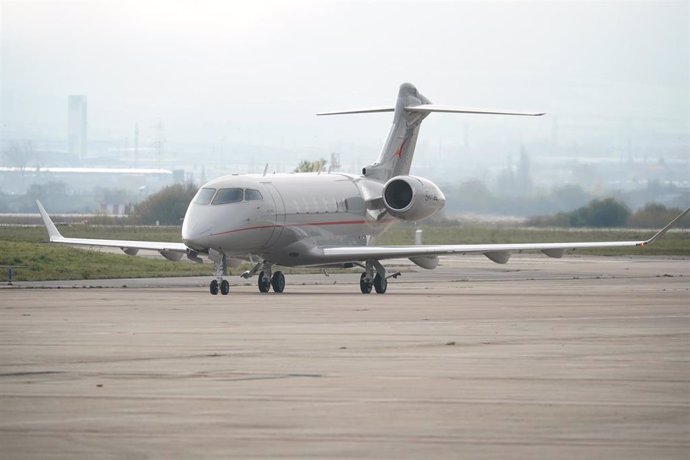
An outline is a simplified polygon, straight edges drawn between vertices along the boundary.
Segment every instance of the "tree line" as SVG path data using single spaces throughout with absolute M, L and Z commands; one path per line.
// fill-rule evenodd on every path
M 568 212 L 560 212 L 552 215 L 531 217 L 525 221 L 525 225 L 540 227 L 575 227 L 610 228 L 621 227 L 644 228 L 656 228 L 666 224 L 682 212 L 679 208 L 669 207 L 656 203 L 648 203 L 643 207 L 633 212 L 623 203 L 611 198 L 592 200 L 586 205 Z M 690 219 L 686 218 L 679 222 L 677 226 L 683 228 L 690 228 Z

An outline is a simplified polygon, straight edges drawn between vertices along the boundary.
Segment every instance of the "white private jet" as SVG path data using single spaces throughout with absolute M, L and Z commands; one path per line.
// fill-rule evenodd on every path
M 361 175 L 337 173 L 305 173 L 222 176 L 203 185 L 189 205 L 182 226 L 182 243 L 68 238 L 62 236 L 41 204 L 36 202 L 52 242 L 71 245 L 119 247 L 128 255 L 134 255 L 140 250 L 154 250 L 171 260 L 179 260 L 184 256 L 200 263 L 202 255 L 213 261 L 215 278 L 209 283 L 212 295 L 229 294 L 229 282 L 223 278 L 228 266 L 244 260 L 260 260 L 253 268 L 240 276 L 247 278 L 257 274 L 259 292 L 284 292 L 285 278 L 282 272 L 273 270 L 274 266 L 363 267 L 360 282 L 361 293 L 369 294 L 373 287 L 380 295 L 386 292 L 388 279 L 399 274 L 388 274 L 381 261 L 396 258 L 408 258 L 420 267 L 431 269 L 437 267 L 439 255 L 481 253 L 496 263 L 505 264 L 513 251 L 540 251 L 550 257 L 560 258 L 568 250 L 583 248 L 642 246 L 653 243 L 690 210 L 684 212 L 648 240 L 636 241 L 506 244 L 378 246 L 371 243 L 397 220 L 418 221 L 432 216 L 444 206 L 445 196 L 431 180 L 409 174 L 421 122 L 430 112 L 540 116 L 544 114 L 453 107 L 433 104 L 411 84 L 403 83 L 394 107 L 378 107 L 321 113 L 317 115 L 394 112 L 393 124 L 378 160 L 363 169 Z

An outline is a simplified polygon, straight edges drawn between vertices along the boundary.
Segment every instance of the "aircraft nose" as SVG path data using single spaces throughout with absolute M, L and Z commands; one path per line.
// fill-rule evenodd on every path
M 196 249 L 204 249 L 207 245 L 207 241 L 210 231 L 210 227 L 203 215 L 203 210 L 198 209 L 198 206 L 192 203 L 189 207 L 183 221 L 182 230 L 182 240 L 189 246 Z

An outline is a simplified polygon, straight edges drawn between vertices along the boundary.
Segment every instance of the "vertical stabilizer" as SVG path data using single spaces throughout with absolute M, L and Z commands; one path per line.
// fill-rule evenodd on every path
M 403 83 L 400 87 L 394 111 L 393 123 L 384 146 L 377 161 L 373 164 L 365 167 L 363 172 L 365 176 L 382 181 L 386 181 L 395 176 L 409 174 L 421 122 L 427 116 L 429 112 L 415 112 L 404 109 L 411 107 L 432 103 L 420 93 L 415 86 L 409 83 Z
M 386 106 L 322 112 L 316 115 L 332 115 L 385 112 L 394 112 L 393 124 L 381 153 L 377 161 L 363 169 L 363 176 L 380 181 L 386 181 L 396 176 L 409 174 L 421 123 L 426 116 L 432 112 L 470 114 L 536 116 L 543 116 L 544 112 L 528 112 L 475 108 L 459 107 L 433 104 L 417 90 L 415 86 L 409 83 L 403 83 L 400 87 L 395 107 Z

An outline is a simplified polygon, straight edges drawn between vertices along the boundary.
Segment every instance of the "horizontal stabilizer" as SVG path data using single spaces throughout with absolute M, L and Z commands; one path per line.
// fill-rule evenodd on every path
M 405 110 L 413 112 L 431 113 L 432 112 L 458 113 L 475 114 L 506 115 L 531 116 L 541 116 L 545 114 L 540 112 L 523 112 L 499 110 L 457 107 L 433 104 L 424 104 L 421 105 L 405 107 Z
M 426 113 L 436 112 L 445 113 L 484 114 L 493 115 L 541 116 L 546 114 L 542 112 L 528 112 L 487 109 L 460 107 L 432 104 L 424 104 L 420 105 L 404 107 L 404 110 L 409 112 Z M 318 116 L 369 113 L 373 113 L 394 112 L 394 107 L 388 106 L 383 106 L 379 107 L 374 107 L 324 112 L 317 113 Z
M 374 107 L 354 109 L 335 111 L 326 112 L 322 112 L 315 114 L 318 116 L 333 115 L 350 114 L 371 113 L 394 112 L 394 107 L 390 106 L 383 106 L 379 107 Z

